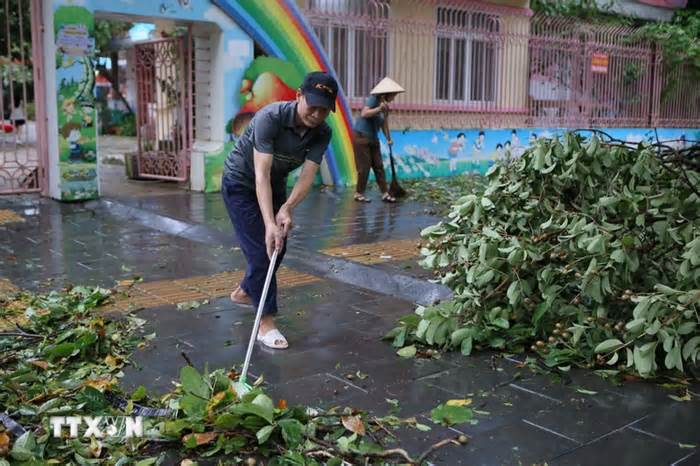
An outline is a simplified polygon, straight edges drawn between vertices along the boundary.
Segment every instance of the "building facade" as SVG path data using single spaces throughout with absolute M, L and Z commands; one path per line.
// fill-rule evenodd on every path
M 129 109 L 133 118 L 118 121 L 116 133 L 132 135 L 123 159 L 139 177 L 181 182 L 198 191 L 217 191 L 225 158 L 256 111 L 269 102 L 293 98 L 305 72 L 324 68 L 336 74 L 345 94 L 329 121 L 335 133 L 319 179 L 326 184 L 353 185 L 356 177 L 352 144 L 352 120 L 375 83 L 387 74 L 407 88 L 392 107 L 390 122 L 399 177 L 410 178 L 485 171 L 499 156 L 522 154 L 530 141 L 569 129 L 601 127 L 620 139 L 636 142 L 658 137 L 680 146 L 700 139 L 700 89 L 687 68 L 666 69 L 661 49 L 636 37 L 632 28 L 582 23 L 574 19 L 533 15 L 527 0 L 279 0 L 252 2 L 232 0 L 163 0 L 143 3 L 132 0 L 11 0 L 4 21 L 25 26 L 8 28 L 1 46 L 3 132 L 0 141 L 0 192 L 39 192 L 63 201 L 93 199 L 100 195 L 100 169 L 110 136 L 104 134 L 105 107 Z M 112 41 L 121 48 L 117 68 L 124 66 L 122 81 L 116 90 L 100 71 L 103 50 L 96 50 L 96 26 L 106 20 L 151 25 L 150 38 Z M 652 6 L 663 13 L 675 5 Z

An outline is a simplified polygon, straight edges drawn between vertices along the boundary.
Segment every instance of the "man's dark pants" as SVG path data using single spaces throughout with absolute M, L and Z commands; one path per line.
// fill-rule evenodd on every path
M 242 289 L 252 300 L 256 308 L 260 301 L 268 268 L 270 263 L 267 253 L 265 242 L 265 226 L 255 192 L 230 180 L 225 175 L 222 179 L 222 195 L 242 251 L 246 257 L 247 263 L 245 276 L 240 285 Z M 263 310 L 263 315 L 273 315 L 278 313 L 276 275 L 273 276 Z M 286 251 L 286 240 L 285 245 L 279 254 L 275 268 L 275 274 L 280 265 Z M 276 215 L 281 203 L 274 205 L 274 211 Z

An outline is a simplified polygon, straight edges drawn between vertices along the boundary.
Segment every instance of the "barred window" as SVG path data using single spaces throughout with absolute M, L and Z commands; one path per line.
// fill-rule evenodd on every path
M 435 96 L 437 100 L 459 103 L 464 102 L 493 102 L 496 98 L 496 85 L 498 77 L 498 38 L 499 26 L 498 17 L 491 14 L 475 12 L 452 8 L 438 7 L 437 12 L 437 30 Z
M 309 20 L 337 75 L 340 84 L 348 97 L 361 98 L 367 95 L 375 84 L 387 74 L 388 62 L 388 41 L 386 23 L 388 16 L 389 0 L 309 0 L 307 6 Z

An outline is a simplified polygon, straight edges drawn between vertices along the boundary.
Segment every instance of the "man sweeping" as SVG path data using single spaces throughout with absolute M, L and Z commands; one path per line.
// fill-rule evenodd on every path
M 222 193 L 227 210 L 247 262 L 246 272 L 243 280 L 231 294 L 231 300 L 237 304 L 259 306 L 267 270 L 274 250 L 278 251 L 275 272 L 279 266 L 286 250 L 286 237 L 292 226 L 293 210 L 309 192 L 331 138 L 331 128 L 324 122 L 330 111 L 334 111 L 338 88 L 335 78 L 324 72 L 312 72 L 305 77 L 294 101 L 273 103 L 258 111 L 226 160 L 222 181 Z M 274 316 L 278 311 L 276 282 L 273 276 L 265 303 L 256 339 L 269 348 L 286 350 L 288 342 L 275 325 Z M 288 174 L 302 165 L 301 173 L 288 198 L 286 187 Z

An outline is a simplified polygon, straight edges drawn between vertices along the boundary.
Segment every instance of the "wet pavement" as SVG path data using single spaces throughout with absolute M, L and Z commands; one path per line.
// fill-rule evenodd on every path
M 416 303 L 444 299 L 446 290 L 427 281 L 428 276 L 410 257 L 393 260 L 418 239 L 420 229 L 438 220 L 424 213 L 426 206 L 410 202 L 398 205 L 353 203 L 348 190 L 314 192 L 296 214 L 297 228 L 292 236 L 280 298 L 281 308 L 278 324 L 291 343 L 288 351 L 276 352 L 257 347 L 250 372 L 263 378 L 273 398 L 315 406 L 350 406 L 382 415 L 414 416 L 433 430 L 426 432 L 403 428 L 394 432 L 398 443 L 416 456 L 438 441 L 462 433 L 470 438 L 466 447 L 443 447 L 432 457 L 435 464 L 664 465 L 698 465 L 700 456 L 695 446 L 700 442 L 700 385 L 691 386 L 693 401 L 677 402 L 668 397 L 668 392 L 651 383 L 638 382 L 615 386 L 589 372 L 573 370 L 564 383 L 533 372 L 521 363 L 522 357 L 507 358 L 484 352 L 468 358 L 452 353 L 433 359 L 401 359 L 382 337 L 401 316 L 412 312 Z M 82 204 L 62 204 L 33 197 L 0 197 L 0 223 L 0 249 L 0 276 L 25 289 L 48 290 L 71 283 L 113 286 L 116 281 L 142 277 L 142 294 L 133 297 L 156 337 L 147 349 L 137 351 L 122 381 L 127 390 L 142 385 L 155 392 L 169 390 L 185 362 L 183 352 L 198 369 L 230 368 L 242 362 L 254 312 L 232 304 L 226 296 L 226 280 L 235 281 L 246 263 L 237 248 L 219 195 L 171 193 L 144 198 L 114 198 Z M 477 421 L 447 428 L 430 422 L 430 411 L 439 404 L 454 399 L 471 398 Z M 177 309 L 178 299 L 187 300 L 206 295 L 207 302 L 192 310 Z

